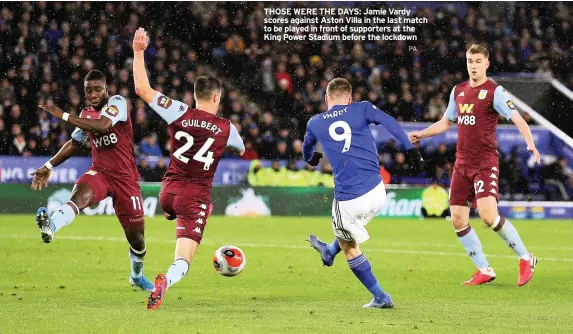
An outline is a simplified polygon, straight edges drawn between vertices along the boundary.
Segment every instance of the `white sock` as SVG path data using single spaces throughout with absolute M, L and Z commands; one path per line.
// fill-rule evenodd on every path
M 177 258 L 174 262 L 170 267 L 166 275 L 167 281 L 167 286 L 168 288 L 182 279 L 187 273 L 189 269 L 189 264 L 186 259 L 182 258 Z
M 131 276 L 134 278 L 138 278 L 142 276 L 144 259 L 146 253 L 146 249 L 145 248 L 141 251 L 137 251 L 130 247 L 129 255 L 131 262 Z
M 76 216 L 76 214 L 77 206 L 71 201 L 57 208 L 52 215 L 51 220 L 51 224 L 52 232 L 54 233 L 58 230 L 65 226 L 70 224 Z
M 529 261 L 531 260 L 531 256 L 530 253 L 528 253 L 523 256 L 519 258 L 522 260 Z
M 496 276 L 496 275 L 492 268 L 490 267 L 486 267 L 488 268 L 479 268 L 479 271 L 484 274 L 486 274 L 492 276 Z

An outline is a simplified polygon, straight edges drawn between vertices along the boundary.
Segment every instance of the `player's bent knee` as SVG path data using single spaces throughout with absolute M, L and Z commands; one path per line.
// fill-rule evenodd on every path
M 124 231 L 125 236 L 131 247 L 137 250 L 142 250 L 145 248 L 144 225 L 145 221 L 143 215 L 132 215 L 120 214 L 117 216 Z
M 145 243 L 144 230 L 143 225 L 127 225 L 129 226 L 124 226 L 124 230 L 126 238 L 133 249 L 140 251 L 145 249 Z
M 133 234 L 130 235 L 126 233 L 126 238 L 131 247 L 135 250 L 140 251 L 144 250 L 146 247 L 145 243 L 145 239 L 143 235 L 139 235 Z
M 478 198 L 477 203 L 478 210 L 480 217 L 486 225 L 490 226 L 494 223 L 499 214 L 497 207 L 497 199 L 491 195 L 486 197 Z
M 469 214 L 470 210 L 468 207 L 464 206 L 451 206 L 450 210 L 451 212 L 451 222 L 454 228 L 456 229 L 460 229 L 468 225 L 469 223 Z
M 359 248 L 357 247 L 355 248 L 351 248 L 344 252 L 347 259 L 350 259 L 355 258 L 361 254 L 361 252 Z
M 86 184 L 82 183 L 77 183 L 74 187 L 70 201 L 77 205 L 78 209 L 82 210 L 88 207 L 92 204 L 94 197 L 92 189 Z
M 341 249 L 347 258 L 353 258 L 360 255 L 360 249 L 358 244 L 354 241 L 350 241 L 338 238 Z
M 451 218 L 451 222 L 454 228 L 458 229 L 467 226 L 469 222 L 469 217 L 466 216 L 461 214 L 453 214 L 452 212 Z
M 489 226 L 492 226 L 495 221 L 495 220 L 497 217 L 498 216 L 497 211 L 491 210 L 484 210 L 479 212 L 481 218 L 483 222 Z
M 146 249 L 145 239 L 144 239 L 142 235 L 141 237 L 137 237 L 133 238 L 127 237 L 128 241 L 128 242 L 133 249 L 137 251 L 142 251 Z

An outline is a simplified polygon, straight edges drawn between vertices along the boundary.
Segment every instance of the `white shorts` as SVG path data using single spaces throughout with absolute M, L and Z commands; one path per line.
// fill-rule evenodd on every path
M 363 243 L 369 239 L 369 235 L 365 227 L 368 223 L 379 211 L 384 206 L 386 199 L 386 194 L 384 184 L 382 181 L 380 184 L 366 194 L 354 199 L 346 201 L 338 201 L 335 199 L 332 206 L 332 221 L 334 233 L 337 238 L 358 243 Z

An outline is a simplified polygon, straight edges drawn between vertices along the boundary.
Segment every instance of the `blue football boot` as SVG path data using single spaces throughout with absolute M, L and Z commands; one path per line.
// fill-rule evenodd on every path
M 154 284 L 150 281 L 143 275 L 138 278 L 135 278 L 130 275 L 130 281 L 132 288 L 137 289 L 141 289 L 141 290 L 150 292 L 154 289 Z
M 42 239 L 44 243 L 50 243 L 53 239 L 53 232 L 49 215 L 48 216 L 48 211 L 46 207 L 40 207 L 37 211 L 36 217 L 36 221 L 37 225 L 40 230 Z
M 330 254 L 327 244 L 319 240 L 317 236 L 313 235 L 310 235 L 308 240 L 310 243 L 312 248 L 313 248 L 319 252 L 321 256 L 322 261 L 325 266 L 332 266 L 334 260 L 334 256 Z

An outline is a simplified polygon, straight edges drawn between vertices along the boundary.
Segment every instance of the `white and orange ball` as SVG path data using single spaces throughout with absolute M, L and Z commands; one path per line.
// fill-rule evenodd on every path
M 214 266 L 216 271 L 220 274 L 227 277 L 234 276 L 238 275 L 243 269 L 246 263 L 246 258 L 242 250 L 235 246 L 229 245 L 225 245 L 216 250 L 213 259 Z

